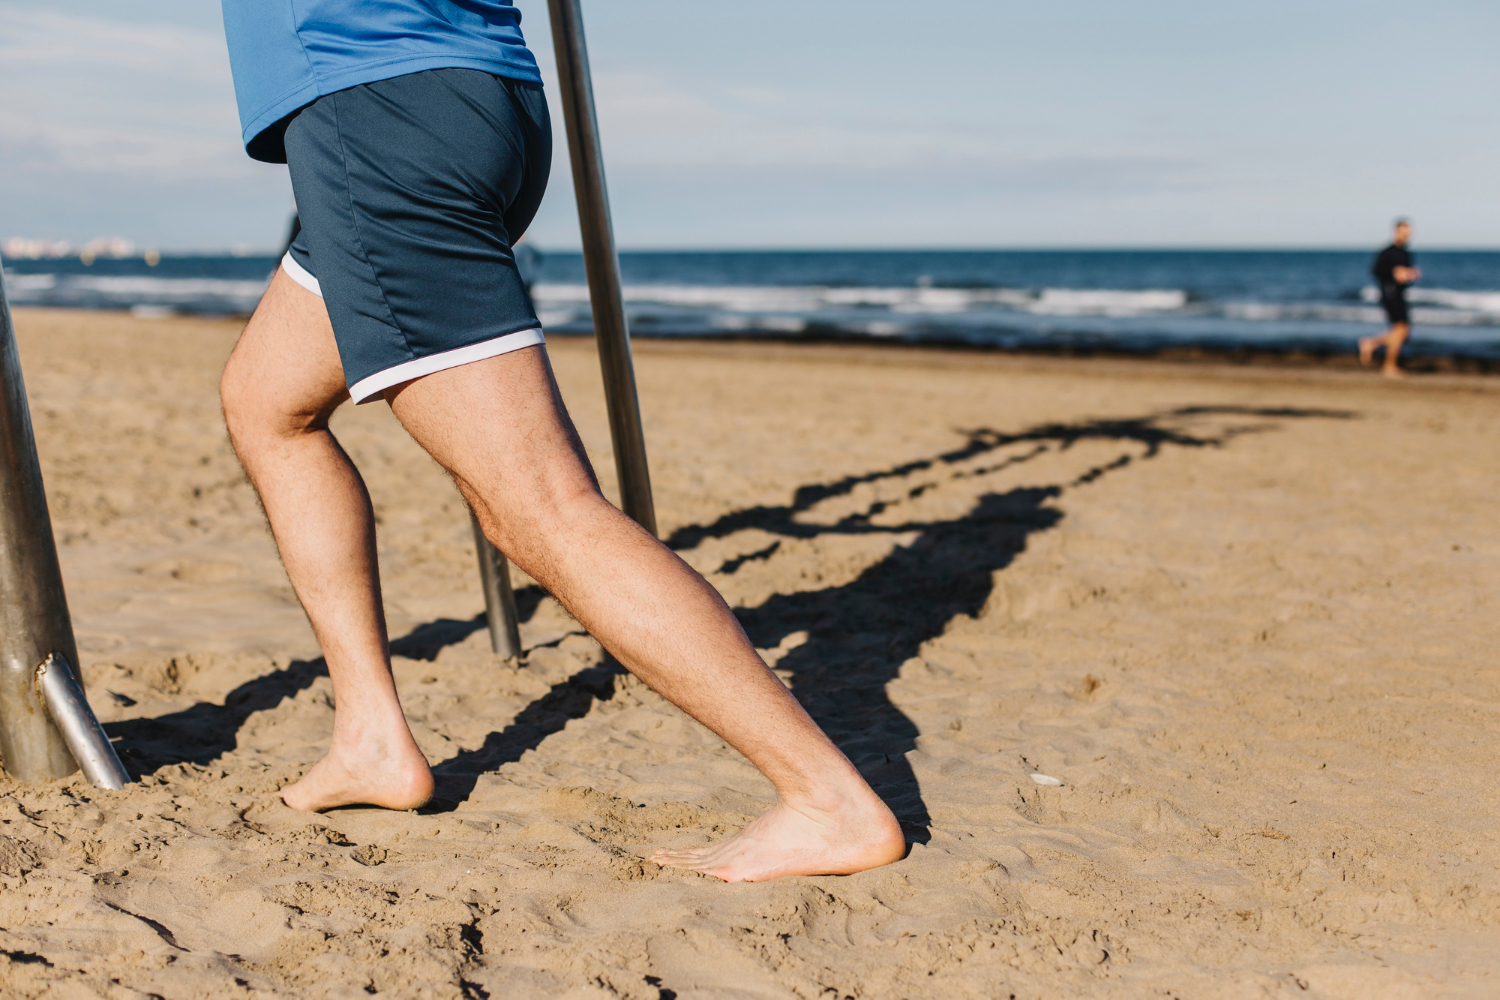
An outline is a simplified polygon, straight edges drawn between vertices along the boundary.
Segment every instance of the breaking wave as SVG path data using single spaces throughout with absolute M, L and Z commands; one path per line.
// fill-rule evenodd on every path
M 621 260 L 627 310 L 635 333 L 647 336 L 760 336 L 897 340 L 1013 347 L 1035 345 L 1130 349 L 1188 345 L 1348 351 L 1356 338 L 1382 328 L 1385 320 L 1368 277 L 1369 254 L 1336 252 L 1071 251 L 1027 252 L 821 252 L 626 253 Z M 5 286 L 12 305 L 129 310 L 144 317 L 178 313 L 249 314 L 262 294 L 277 258 L 164 257 L 149 265 L 141 259 L 83 262 L 72 260 L 6 261 Z M 1429 282 L 1409 290 L 1415 328 L 1411 350 L 1500 358 L 1500 253 L 1475 251 L 1422 254 Z M 533 294 L 544 326 L 558 333 L 586 332 L 591 326 L 587 287 L 579 254 L 547 254 L 534 274 Z

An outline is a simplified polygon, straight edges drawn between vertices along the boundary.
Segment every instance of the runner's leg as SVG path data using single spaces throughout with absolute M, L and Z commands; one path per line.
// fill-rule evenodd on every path
M 732 881 L 769 879 L 785 875 L 850 873 L 889 863 L 904 855 L 905 841 L 891 812 L 759 657 L 720 595 L 682 560 L 602 498 L 559 395 L 543 349 L 533 347 L 426 376 L 386 391 L 394 413 L 418 442 L 449 471 L 495 544 L 558 599 L 626 667 L 746 756 L 775 786 L 781 801 L 737 836 L 698 851 L 657 852 L 658 864 L 692 868 Z
M 262 502 L 291 583 L 308 616 L 328 664 L 337 709 L 329 754 L 298 782 L 282 790 L 283 801 L 295 808 L 319 810 L 357 802 L 402 809 L 419 806 L 432 795 L 432 777 L 403 717 L 391 673 L 378 577 L 371 503 L 361 477 L 328 428 L 328 417 L 347 397 L 343 371 L 323 301 L 278 271 L 230 358 L 221 381 L 221 396 L 232 443 Z
M 1375 352 L 1387 342 L 1391 332 L 1389 329 L 1380 335 L 1359 339 L 1359 358 L 1361 364 L 1367 366 L 1373 363 Z
M 1410 328 L 1408 323 L 1402 322 L 1394 325 L 1385 338 L 1386 354 L 1382 372 L 1386 377 L 1397 378 L 1402 377 L 1403 373 L 1398 364 L 1400 352 L 1409 335 Z

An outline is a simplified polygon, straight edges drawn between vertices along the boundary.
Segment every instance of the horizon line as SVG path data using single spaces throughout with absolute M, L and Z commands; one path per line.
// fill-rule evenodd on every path
M 917 253 L 1117 253 L 1150 252 L 1206 253 L 1263 252 L 1292 253 L 1332 253 L 1369 252 L 1373 244 L 1143 244 L 1003 245 L 979 246 L 952 245 L 882 246 L 656 246 L 618 247 L 619 254 L 703 254 L 726 253 L 748 254 Z M 139 253 L 115 257 L 96 257 L 96 261 L 139 259 L 152 252 L 164 257 L 217 257 L 256 258 L 281 256 L 281 249 L 180 248 L 174 249 L 149 248 Z M 1417 252 L 1467 252 L 1500 253 L 1500 244 L 1435 244 L 1417 246 Z M 581 246 L 569 244 L 549 246 L 529 243 L 538 253 L 581 254 Z M 9 262 L 77 259 L 78 253 L 49 257 L 23 257 L 0 254 L 0 260 Z

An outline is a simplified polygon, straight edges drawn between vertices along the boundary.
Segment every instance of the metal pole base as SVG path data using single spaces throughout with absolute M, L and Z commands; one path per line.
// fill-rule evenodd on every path
M 43 782 L 68 777 L 79 769 L 61 734 L 49 718 L 37 688 L 35 659 L 27 663 L 5 663 L 0 669 L 0 751 L 5 771 L 18 780 L 27 783 Z
M 36 681 L 41 700 L 87 779 L 98 788 L 118 791 L 130 782 L 130 778 L 86 699 L 82 688 L 63 654 L 53 653 L 36 669 Z
M 485 600 L 487 621 L 493 651 L 501 657 L 519 661 L 522 657 L 522 647 L 518 626 L 518 613 L 513 589 L 510 583 L 506 558 L 486 537 L 477 519 L 470 513 Z

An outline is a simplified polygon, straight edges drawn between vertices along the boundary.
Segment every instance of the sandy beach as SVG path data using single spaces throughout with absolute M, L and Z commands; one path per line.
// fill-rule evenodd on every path
M 726 595 L 758 648 L 897 811 L 913 847 L 903 862 L 858 876 L 737 885 L 654 868 L 650 848 L 700 844 L 731 831 L 770 803 L 770 786 L 737 754 L 615 666 L 551 598 L 519 578 L 525 663 L 502 663 L 489 652 L 468 518 L 455 490 L 380 405 L 344 409 L 334 425 L 371 487 L 399 682 L 415 734 L 438 775 L 438 799 L 420 812 L 295 813 L 274 792 L 321 757 L 333 719 L 328 677 L 217 414 L 216 379 L 239 323 L 20 309 L 14 317 L 89 696 L 139 784 L 98 793 L 81 779 L 27 787 L 0 777 L 0 993 L 7 997 L 622 997 L 627 998 L 1492 997 L 1500 993 L 1500 671 L 1500 378 L 1444 374 L 1391 385 L 1366 372 L 823 346 L 639 341 L 637 366 L 663 536 Z M 552 360 L 595 465 L 613 496 L 613 466 L 592 344 L 555 338 Z

